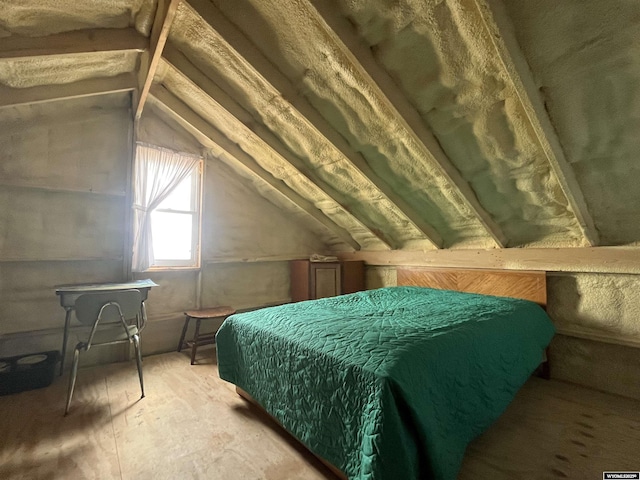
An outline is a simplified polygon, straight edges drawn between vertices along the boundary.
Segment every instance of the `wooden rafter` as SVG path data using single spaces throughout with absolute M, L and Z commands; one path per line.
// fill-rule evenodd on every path
M 268 184 L 286 198 L 291 201 L 334 234 L 343 242 L 349 245 L 356 250 L 360 250 L 360 246 L 344 229 L 333 222 L 308 200 L 302 197 L 273 176 L 258 165 L 256 161 L 201 117 L 194 112 L 185 104 L 163 87 L 156 85 L 150 89 L 150 95 L 158 101 L 161 109 L 175 119 L 198 138 L 204 141 L 209 148 L 213 147 L 227 159 L 247 170 Z
M 62 33 L 41 37 L 25 37 L 14 35 L 4 38 L 0 43 L 0 60 L 26 58 L 40 56 L 77 54 L 99 52 L 130 51 L 143 52 L 148 46 L 148 39 L 132 28 L 123 29 L 101 29 L 81 30 Z
M 333 39 L 334 43 L 350 61 L 355 68 L 360 69 L 363 77 L 367 79 L 369 86 L 378 91 L 378 98 L 387 103 L 389 110 L 393 112 L 398 122 L 421 148 L 423 155 L 440 173 L 479 222 L 498 247 L 505 247 L 508 241 L 502 230 L 480 203 L 474 191 L 451 162 L 435 137 L 426 127 L 418 112 L 409 102 L 386 71 L 378 65 L 371 51 L 355 33 L 353 27 L 337 14 L 336 9 L 328 2 L 320 0 L 309 0 L 329 28 L 325 30 L 328 37 Z
M 352 166 L 354 170 L 358 172 L 369 182 L 392 204 L 408 219 L 419 232 L 437 248 L 442 248 L 443 241 L 440 235 L 429 223 L 425 221 L 421 214 L 392 189 L 387 182 L 374 172 L 362 155 L 354 151 L 340 134 L 336 132 L 308 101 L 302 96 L 285 76 L 280 73 L 246 37 L 220 13 L 213 4 L 206 0 L 188 0 L 186 1 L 195 12 L 242 57 L 247 61 L 251 68 L 280 92 L 283 99 L 291 104 L 291 113 L 297 115 L 331 143 Z
M 201 90 L 208 96 L 212 114 L 221 119 L 221 123 L 229 130 L 224 133 L 250 153 L 258 147 L 261 152 L 267 152 L 270 158 L 279 161 L 280 165 L 286 166 L 290 171 L 294 171 L 305 179 L 339 207 L 343 212 L 358 223 L 361 228 L 366 229 L 368 233 L 375 237 L 388 248 L 394 247 L 381 231 L 342 205 L 336 200 L 320 185 L 316 174 L 310 170 L 304 162 L 291 153 L 281 142 L 273 137 L 273 143 L 268 142 L 241 121 L 242 117 L 247 118 L 248 114 L 231 99 L 218 89 L 203 74 L 200 79 L 204 89 L 197 84 L 180 70 L 174 69 L 177 75 L 181 75 L 183 84 L 189 84 L 195 89 Z M 219 100 L 226 101 L 226 105 L 231 111 L 221 104 Z M 183 62 L 183 68 L 187 69 L 187 64 Z M 196 75 L 195 70 L 191 70 L 192 75 Z
M 113 77 L 105 78 L 98 78 L 79 81 L 67 84 L 39 86 L 24 88 L 13 88 L 0 86 L 0 108 L 26 104 L 33 104 L 59 100 L 117 93 L 135 90 L 137 87 L 137 81 L 133 74 L 129 73 L 125 73 Z
M 280 157 L 291 165 L 302 175 L 322 190 L 316 177 L 304 163 L 294 155 L 267 129 L 256 123 L 250 113 L 247 112 L 190 62 L 187 58 L 174 48 L 169 47 L 165 53 L 165 61 L 184 77 L 184 80 L 189 82 L 195 87 L 201 90 L 214 102 L 220 106 L 218 110 L 227 117 L 227 122 L 235 131 L 244 131 L 247 135 L 255 138 L 267 148 L 272 151 L 273 157 Z M 359 224 L 371 234 L 376 237 L 389 248 L 391 248 L 389 242 L 382 233 L 369 226 L 353 212 L 340 206 L 346 213 L 357 220 Z M 332 198 L 336 205 L 341 205 L 336 200 Z M 323 189 L 324 195 L 331 196 Z
M 473 0 L 483 21 L 488 34 L 520 101 L 531 126 L 548 161 L 568 201 L 588 243 L 593 246 L 599 245 L 599 236 L 574 172 L 566 159 L 558 138 L 542 100 L 526 60 L 520 49 L 509 21 L 501 7 L 494 2 L 485 0 Z
M 222 105 L 227 110 L 246 125 L 253 121 L 253 117 L 241 106 L 225 92 L 208 76 L 197 67 L 180 51 L 175 47 L 171 45 L 167 45 L 163 57 L 163 61 L 184 77 L 191 83 L 196 86 L 211 98 Z M 250 126 L 253 129 L 258 128 L 255 124 Z
M 157 69 L 177 10 L 181 0 L 161 0 L 158 5 L 149 43 L 149 55 L 148 68 L 140 68 L 140 91 L 135 116 L 136 121 L 140 118 Z

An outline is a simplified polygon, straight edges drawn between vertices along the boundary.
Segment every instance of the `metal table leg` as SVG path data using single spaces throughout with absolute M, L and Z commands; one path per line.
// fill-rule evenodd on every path
M 62 376 L 63 372 L 66 353 L 68 339 L 70 319 L 71 319 L 71 313 L 73 309 L 72 307 L 65 307 L 66 313 L 65 319 L 65 323 L 63 337 L 63 342 L 61 351 L 60 370 L 60 376 Z

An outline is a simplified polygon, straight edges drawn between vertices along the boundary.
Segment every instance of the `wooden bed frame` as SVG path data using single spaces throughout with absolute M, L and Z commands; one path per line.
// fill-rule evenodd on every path
M 397 286 L 416 286 L 467 292 L 524 299 L 533 301 L 546 308 L 547 299 L 546 284 L 546 272 L 537 271 L 492 270 L 445 268 L 417 267 L 397 267 Z M 236 386 L 236 392 L 243 398 L 255 406 L 279 425 L 281 424 L 255 400 L 247 392 Z M 349 480 L 343 472 L 326 460 L 312 452 L 311 453 L 341 480 Z M 546 357 L 541 367 L 541 376 L 549 379 L 549 370 L 548 361 Z M 304 446 L 295 436 L 282 427 L 294 439 Z
M 546 308 L 547 301 L 546 280 L 546 272 L 540 271 L 522 271 L 438 268 L 414 267 L 398 267 L 397 272 L 397 286 L 416 286 L 508 297 L 524 299 L 533 301 Z

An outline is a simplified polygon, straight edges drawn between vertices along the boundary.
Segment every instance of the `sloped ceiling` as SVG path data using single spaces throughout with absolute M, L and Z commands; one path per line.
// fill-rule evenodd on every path
M 640 240 L 640 160 L 640 2 L 633 0 L 543 0 L 535 2 L 524 0 L 193 0 L 157 2 L 153 0 L 28 0 L 17 2 L 0 0 L 0 116 L 15 105 L 132 91 L 132 112 L 143 130 L 144 112 L 150 110 L 194 136 L 210 153 L 279 194 L 335 234 L 346 248 L 356 250 L 410 250 L 637 245 Z

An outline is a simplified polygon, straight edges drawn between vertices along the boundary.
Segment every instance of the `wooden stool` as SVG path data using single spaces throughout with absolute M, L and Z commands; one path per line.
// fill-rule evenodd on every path
M 201 346 L 215 343 L 215 333 L 199 335 L 200 324 L 203 319 L 214 319 L 219 318 L 224 319 L 237 311 L 229 306 L 221 306 L 206 309 L 185 311 L 185 321 L 179 342 L 177 351 L 180 352 L 185 345 L 191 348 L 191 365 L 195 364 L 195 357 L 198 346 Z M 191 319 L 196 319 L 196 325 L 193 339 L 185 342 L 186 333 Z

